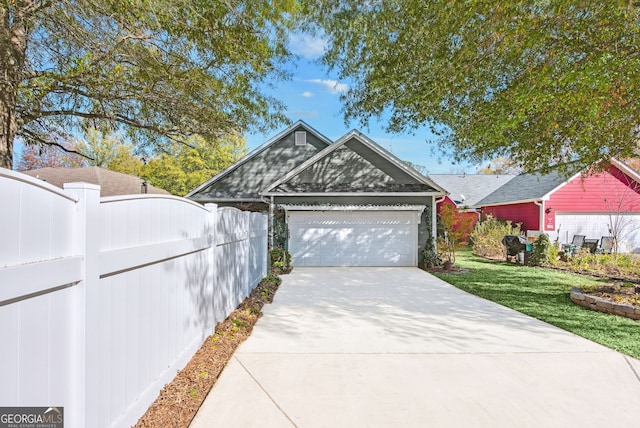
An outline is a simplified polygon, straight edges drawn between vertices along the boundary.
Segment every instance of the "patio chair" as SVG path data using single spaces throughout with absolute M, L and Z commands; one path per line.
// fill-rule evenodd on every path
M 567 244 L 563 245 L 562 249 L 566 255 L 575 255 L 575 253 L 577 249 L 582 247 L 584 243 L 585 237 L 586 239 L 585 235 L 574 235 L 571 244 Z
M 597 253 L 605 254 L 609 254 L 612 252 L 613 244 L 613 240 L 614 238 L 610 236 L 602 236 L 601 239 L 600 243 L 600 247 L 597 249 Z
M 583 248 L 588 248 L 591 254 L 595 254 L 597 250 L 599 240 L 597 239 L 585 239 L 583 243 Z

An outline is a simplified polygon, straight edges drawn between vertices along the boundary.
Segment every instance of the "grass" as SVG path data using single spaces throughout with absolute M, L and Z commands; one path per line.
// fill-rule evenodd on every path
M 462 249 L 457 253 L 456 266 L 471 271 L 465 274 L 434 273 L 438 277 L 460 289 L 508 307 L 633 357 L 640 359 L 640 322 L 618 316 L 596 312 L 571 303 L 569 295 L 571 287 L 591 286 L 600 284 L 606 280 L 542 268 L 529 267 L 510 263 L 486 260 L 473 255 L 469 249 Z

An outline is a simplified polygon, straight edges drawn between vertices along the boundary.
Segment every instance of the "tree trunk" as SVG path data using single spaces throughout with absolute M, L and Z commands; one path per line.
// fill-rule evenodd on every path
M 14 7 L 6 5 L 0 8 L 0 18 L 1 22 L 0 35 L 0 167 L 12 169 L 13 161 L 13 143 L 17 130 L 16 105 L 18 85 L 22 79 L 26 49 L 27 30 L 25 23 L 25 14 L 31 5 L 29 1 L 20 2 L 21 7 Z

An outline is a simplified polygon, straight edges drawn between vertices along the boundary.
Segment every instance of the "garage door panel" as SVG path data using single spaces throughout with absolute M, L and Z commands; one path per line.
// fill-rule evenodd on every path
M 290 212 L 288 220 L 290 235 L 289 248 L 294 266 L 415 266 L 417 249 L 417 215 L 413 212 L 378 211 L 374 212 L 359 211 L 355 212 L 333 212 Z

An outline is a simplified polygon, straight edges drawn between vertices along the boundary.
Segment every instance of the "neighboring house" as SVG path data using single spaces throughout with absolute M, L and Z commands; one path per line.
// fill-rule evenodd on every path
M 579 173 L 568 179 L 556 172 L 543 175 L 533 174 L 521 174 L 475 204 L 481 211 L 483 216 L 489 215 L 521 224 L 523 231 L 541 231 L 548 234 L 552 241 L 557 240 L 561 243 L 570 243 L 575 235 L 583 235 L 591 239 L 600 239 L 604 236 L 617 236 L 621 252 L 640 252 L 640 175 L 623 163 L 612 158 L 609 166 L 602 172 L 594 175 L 584 176 Z
M 439 214 L 443 205 L 451 205 L 459 210 L 459 215 L 464 218 L 468 218 L 472 219 L 472 226 L 480 219 L 480 213 L 474 207 L 478 202 L 517 176 L 504 174 L 500 175 L 476 174 L 430 174 L 429 178 L 441 187 L 447 190 L 450 194 L 437 200 L 437 211 Z
M 294 266 L 416 266 L 427 238 L 435 234 L 435 199 L 447 194 L 441 187 L 411 168 L 360 132 L 354 130 L 333 142 L 300 120 L 230 167 L 185 196 L 197 202 L 271 211 L 271 219 L 277 218 L 272 230 L 271 242 L 280 237 L 292 255 Z M 275 210 L 283 213 L 281 225 L 277 224 L 278 215 Z
M 83 168 L 49 167 L 34 170 L 24 171 L 23 173 L 40 179 L 63 189 L 64 183 L 83 182 L 101 186 L 100 193 L 101 197 L 147 193 L 154 194 L 169 194 L 169 192 L 152 186 L 139 177 L 108 170 L 96 166 Z

